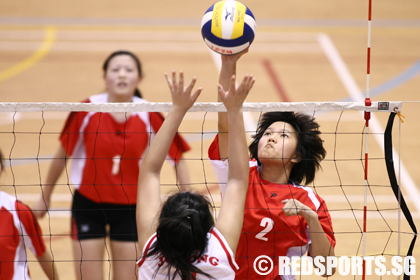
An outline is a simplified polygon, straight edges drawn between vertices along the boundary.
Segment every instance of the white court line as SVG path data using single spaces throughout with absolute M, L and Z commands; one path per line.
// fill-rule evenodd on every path
M 364 97 L 361 90 L 358 87 L 355 81 L 328 35 L 324 34 L 319 34 L 318 41 L 325 54 L 331 63 L 333 67 L 350 96 L 355 101 L 364 101 Z M 409 196 L 413 197 L 413 202 L 419 215 L 420 211 L 420 192 L 417 187 L 404 165 L 400 160 L 401 182 L 406 191 Z M 371 114 L 370 127 L 374 136 L 382 151 L 384 151 L 383 134 L 383 129 L 380 123 L 374 114 Z M 400 158 L 397 152 L 393 147 L 393 155 L 394 159 Z M 363 118 L 363 112 L 359 112 L 361 113 Z

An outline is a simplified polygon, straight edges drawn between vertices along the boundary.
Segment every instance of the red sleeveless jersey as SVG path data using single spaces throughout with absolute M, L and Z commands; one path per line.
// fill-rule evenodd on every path
M 164 117 L 161 113 L 143 112 L 133 113 L 128 117 L 126 122 L 117 122 L 109 113 L 93 112 L 74 112 L 69 115 L 60 137 L 61 144 L 68 156 L 72 157 L 70 177 L 73 185 L 85 197 L 97 203 L 128 204 L 132 205 L 136 203 L 138 174 L 140 163 L 151 141 L 163 123 Z M 179 160 L 184 152 L 190 149 L 187 143 L 181 136 L 176 135 L 170 149 L 168 158 L 175 162 Z M 92 103 L 107 103 L 108 94 L 99 94 L 91 97 L 83 102 Z M 134 97 L 132 102 L 147 102 L 140 98 Z
M 292 182 L 288 184 L 278 184 L 269 182 L 260 178 L 257 161 L 250 161 L 250 168 L 249 183 L 245 206 L 243 227 L 236 254 L 236 261 L 240 268 L 236 275 L 236 279 L 279 279 L 278 256 L 302 256 L 306 254 L 311 242 L 306 221 L 301 216 L 286 216 L 283 212 L 283 206 L 282 201 L 286 199 L 296 199 L 311 208 L 318 214 L 319 220 L 333 248 L 336 242 L 334 237 L 331 218 L 324 200 L 320 197 L 309 187 L 297 185 Z M 220 160 L 218 144 L 218 138 L 216 137 L 209 149 L 209 156 L 223 195 L 226 186 L 228 171 L 228 160 L 224 161 Z M 263 276 L 254 272 L 254 260 L 262 255 L 271 257 L 274 267 L 270 274 Z M 282 276 L 282 279 L 295 279 L 294 275 Z

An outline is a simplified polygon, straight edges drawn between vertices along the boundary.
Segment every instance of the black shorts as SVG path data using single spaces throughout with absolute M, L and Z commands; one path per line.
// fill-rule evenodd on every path
M 75 191 L 72 207 L 72 223 L 71 230 L 73 240 L 81 240 L 103 238 L 109 235 L 111 240 L 120 241 L 132 241 L 137 242 L 138 238 L 136 224 L 136 205 L 125 205 L 102 203 L 98 203 L 94 202 L 80 194 L 78 191 Z M 107 233 L 107 225 L 109 225 L 109 233 Z

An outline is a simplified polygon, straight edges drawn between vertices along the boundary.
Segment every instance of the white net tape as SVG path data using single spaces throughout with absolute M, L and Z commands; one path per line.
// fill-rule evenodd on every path
M 0 112 L 29 112 L 52 111 L 79 111 L 102 112 L 168 112 L 172 103 L 98 103 L 94 104 L 90 103 L 0 103 Z M 402 102 L 372 102 L 372 106 L 365 106 L 364 102 L 280 102 L 258 103 L 245 103 L 243 107 L 245 112 L 258 112 L 281 111 L 298 111 L 302 112 L 315 111 L 349 111 L 347 110 L 374 112 L 393 112 L 396 108 L 399 112 L 402 106 Z M 200 112 L 204 111 L 211 112 L 222 112 L 226 110 L 222 103 L 212 102 L 208 103 L 197 103 L 188 111 L 193 112 Z

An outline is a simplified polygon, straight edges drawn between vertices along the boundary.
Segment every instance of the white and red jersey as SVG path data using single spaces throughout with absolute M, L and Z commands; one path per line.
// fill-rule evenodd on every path
M 71 182 L 80 193 L 87 198 L 97 203 L 128 204 L 132 205 L 136 203 L 137 185 L 140 162 L 152 139 L 163 123 L 164 119 L 162 114 L 154 112 L 139 112 L 133 113 L 123 122 L 117 122 L 109 113 L 91 112 L 74 112 L 69 115 L 60 137 L 61 144 L 68 156 L 72 156 L 71 175 Z M 182 137 L 177 134 L 170 148 L 168 158 L 175 162 L 179 160 L 184 152 L 190 149 L 188 145 Z M 106 103 L 108 99 L 108 93 L 92 96 L 84 102 L 89 103 Z M 143 99 L 134 96 L 132 102 L 148 102 Z
M 29 207 L 23 204 L 14 197 L 4 192 L 0 192 L 0 280 L 7 280 L 30 279 L 27 260 L 27 247 L 37 257 L 41 257 L 45 252 L 46 248 L 42 237 L 42 233 L 38 223 L 31 211 Z
M 336 242 L 334 237 L 331 218 L 324 200 L 315 193 L 311 188 L 294 184 L 280 184 L 272 183 L 260 178 L 258 165 L 256 161 L 250 161 L 249 185 L 245 205 L 243 227 L 236 254 L 236 261 L 240 268 L 236 275 L 237 279 L 274 279 L 279 276 L 278 256 L 303 256 L 308 251 L 311 241 L 305 219 L 299 216 L 286 216 L 282 210 L 283 206 L 282 201 L 286 199 L 297 199 L 318 213 L 319 220 L 333 248 Z M 216 137 L 209 149 L 209 156 L 223 195 L 228 177 L 228 160 L 221 161 L 219 156 L 218 137 Z M 253 268 L 255 258 L 263 255 L 272 257 L 274 267 L 271 273 L 265 276 L 258 275 Z M 282 279 L 296 279 L 292 276 L 282 276 Z
M 208 242 L 207 247 L 203 255 L 200 259 L 193 263 L 197 268 L 210 275 L 215 279 L 222 280 L 231 280 L 235 279 L 235 273 L 238 269 L 238 266 L 235 261 L 233 253 L 227 242 L 221 233 L 215 228 L 214 228 L 207 234 Z M 165 261 L 164 259 L 160 258 L 141 257 L 137 263 L 139 268 L 138 275 L 140 280 L 147 280 L 151 279 L 162 280 L 168 279 L 168 268 L 164 265 Z M 146 243 L 143 249 L 142 256 L 147 255 L 149 249 L 156 241 L 156 234 L 153 234 Z M 195 276 L 197 280 L 209 279 L 204 275 L 197 274 Z M 171 280 L 174 269 L 171 269 Z M 175 279 L 177 280 L 181 279 L 178 275 Z

